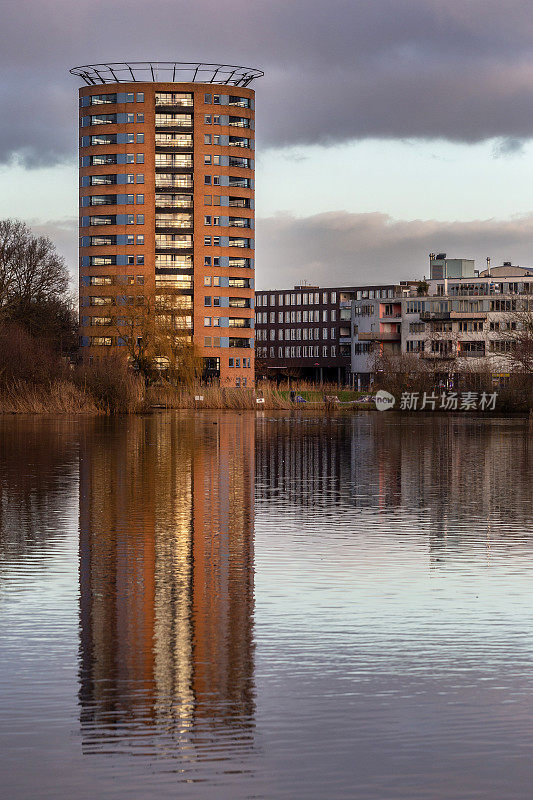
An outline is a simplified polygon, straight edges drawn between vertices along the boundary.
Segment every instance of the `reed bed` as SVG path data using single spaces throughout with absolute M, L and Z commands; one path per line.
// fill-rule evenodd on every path
M 203 408 L 209 409 L 250 410 L 294 410 L 295 408 L 331 411 L 335 409 L 353 408 L 356 399 L 350 399 L 350 403 L 343 406 L 342 401 L 343 393 L 332 387 L 319 390 L 314 386 L 304 388 L 299 386 L 295 391 L 298 396 L 303 393 L 310 395 L 308 402 L 303 403 L 293 402 L 287 389 L 279 389 L 268 383 L 260 384 L 255 389 L 237 388 L 223 388 L 216 386 L 175 387 L 169 384 L 160 383 L 147 388 L 145 406 L 172 409 Z M 341 394 L 341 404 L 330 399 Z
M 277 390 L 269 387 L 257 392 L 253 389 L 239 388 L 223 388 L 216 386 L 197 386 L 180 388 L 165 384 L 159 384 L 148 388 L 145 401 L 147 406 L 179 409 L 198 408 L 239 410 L 256 410 L 261 408 L 278 409 L 288 409 L 293 407 L 292 403 Z M 257 398 L 264 398 L 264 403 L 257 403 Z
M 8 387 L 4 387 L 0 393 L 0 413 L 21 414 L 98 414 L 99 410 L 91 395 L 82 390 L 69 381 L 55 381 L 46 386 L 19 381 L 15 381 Z
M 125 371 L 105 369 L 100 365 L 73 371 L 70 379 L 61 379 L 38 384 L 28 381 L 14 381 L 0 388 L 0 413 L 23 414 L 100 414 L 113 415 L 143 413 L 155 409 L 195 409 L 236 410 L 309 410 L 333 413 L 337 411 L 353 409 L 356 402 L 344 392 L 332 387 L 319 389 L 315 386 L 299 387 L 294 390 L 298 396 L 302 394 L 308 399 L 305 403 L 291 401 L 288 388 L 278 388 L 269 383 L 260 384 L 255 388 L 222 388 L 218 386 L 204 386 L 199 384 L 188 387 L 178 386 L 163 382 L 145 388 L 144 383 L 139 377 Z M 338 395 L 341 402 L 336 401 Z

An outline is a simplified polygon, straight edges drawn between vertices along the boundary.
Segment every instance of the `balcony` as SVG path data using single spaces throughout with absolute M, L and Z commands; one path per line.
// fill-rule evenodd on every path
M 401 340 L 401 336 L 400 332 L 359 332 L 358 337 L 359 341 L 385 341 L 398 342 Z
M 155 206 L 160 208 L 181 209 L 185 208 L 186 209 L 193 207 L 192 197 L 187 195 L 182 197 L 178 197 L 168 194 L 170 195 L 156 195 L 155 202 Z
M 250 160 L 247 158 L 239 158 L 229 156 L 229 167 L 239 168 L 243 168 L 250 169 Z
M 233 278 L 229 277 L 229 288 L 242 289 L 247 289 L 251 288 L 250 279 L 246 278 Z
M 160 174 L 156 174 L 155 185 L 156 189 L 163 188 L 172 188 L 193 189 L 193 183 L 192 176 L 188 175 L 179 175 L 165 176 Z
M 229 119 L 229 125 L 231 126 L 243 128 L 250 128 L 250 120 L 247 118 L 236 117 L 230 116 Z
M 424 311 L 420 313 L 420 321 L 441 320 L 451 320 L 451 311 Z
M 161 269 L 163 268 L 179 270 L 192 268 L 192 257 L 186 255 L 160 254 L 156 254 L 155 259 L 155 265 L 156 269 Z
M 193 228 L 193 218 L 191 214 L 160 214 L 156 213 L 156 221 L 155 219 L 156 228 Z
M 233 328 L 241 328 L 239 329 L 247 328 L 251 328 L 251 318 L 229 318 L 228 323 L 228 327 Z
M 228 103 L 229 106 L 245 108 L 251 108 L 251 103 L 249 98 L 243 98 L 235 96 L 230 96 Z
M 229 308 L 244 308 L 246 309 L 251 307 L 251 302 L 249 298 L 233 298 L 229 297 Z
M 385 323 L 386 322 L 393 322 L 391 323 L 397 322 L 402 319 L 401 318 L 401 313 L 398 313 L 394 314 L 384 314 L 380 316 L 379 320 Z
M 251 223 L 250 219 L 246 218 L 229 218 L 229 227 L 245 228 L 249 229 L 251 227 Z
M 229 146 L 232 147 L 250 148 L 250 141 L 248 138 L 231 136 L 229 138 Z
M 157 154 L 156 153 L 155 162 L 155 168 L 180 168 L 191 169 L 193 166 L 192 155 Z
M 192 148 L 193 146 L 192 136 L 188 135 L 159 134 L 161 133 L 155 135 L 155 143 L 156 147 L 185 148 Z
M 459 320 L 464 319 L 472 319 L 487 320 L 487 312 L 479 311 L 460 312 L 456 311 L 450 311 L 450 318 Z
M 156 235 L 156 239 L 155 246 L 157 251 L 162 250 L 164 251 L 182 249 L 190 249 L 193 245 L 193 240 L 192 235 Z
M 230 197 L 228 205 L 231 208 L 250 208 L 251 206 L 250 199 L 246 198 L 240 198 Z
M 156 129 L 161 128 L 187 127 L 188 128 L 192 127 L 192 116 L 188 115 L 172 114 L 156 114 L 155 119 L 155 125 Z
M 156 93 L 155 102 L 156 108 L 167 107 L 178 107 L 193 108 L 193 99 L 192 95 L 187 96 L 187 95 L 179 93 Z

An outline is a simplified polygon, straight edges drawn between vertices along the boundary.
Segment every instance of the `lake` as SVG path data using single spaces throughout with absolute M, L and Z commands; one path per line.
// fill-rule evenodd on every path
M 325 418 L 303 412 L 205 412 L 164 413 L 115 419 L 0 417 L 0 758 L 3 794 L 8 799 L 117 798 L 383 800 L 521 800 L 530 796 L 533 779 L 533 432 L 526 420 L 464 415 L 365 413 Z

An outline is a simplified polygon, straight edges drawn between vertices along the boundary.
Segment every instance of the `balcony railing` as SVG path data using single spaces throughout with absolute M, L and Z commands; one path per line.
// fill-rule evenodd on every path
M 249 138 L 241 137 L 229 136 L 229 143 L 228 143 L 230 147 L 235 147 L 248 148 L 249 150 L 251 143 Z
M 156 132 L 155 141 L 155 145 L 159 147 L 187 148 L 191 148 L 193 145 L 192 137 L 190 135 L 186 135 L 158 134 Z
M 229 125 L 231 126 L 245 128 L 250 128 L 250 120 L 247 118 L 234 117 L 230 116 L 229 119 Z
M 156 188 L 193 188 L 193 180 L 191 175 L 174 175 L 170 177 L 156 174 L 155 184 Z
M 193 96 L 185 96 L 179 93 L 156 93 L 155 100 L 155 104 L 156 108 L 161 107 L 182 107 L 193 108 Z
M 247 198 L 230 198 L 228 205 L 231 208 L 250 208 L 251 206 L 250 200 Z
M 420 320 L 424 321 L 435 320 L 449 320 L 451 311 L 424 311 L 420 313 Z
M 170 168 L 174 167 L 181 168 L 192 168 L 193 165 L 192 156 L 168 154 L 156 154 L 155 163 L 156 168 Z
M 229 179 L 229 187 L 244 188 L 250 189 L 251 187 L 250 179 L 246 178 L 238 178 L 230 176 Z
M 251 307 L 250 303 L 252 302 L 246 298 L 229 298 L 229 308 L 249 308 Z
M 245 218 L 241 219 L 234 218 L 230 218 L 229 223 L 229 227 L 247 228 L 251 228 L 250 219 Z
M 193 240 L 191 235 L 161 236 L 156 234 L 156 244 L 155 242 L 156 249 L 172 250 L 177 249 L 187 249 L 193 247 Z
M 192 267 L 192 256 L 173 256 L 156 254 L 155 259 L 155 268 L 188 269 Z
M 157 214 L 156 212 L 156 227 L 187 228 L 191 228 L 193 225 L 193 219 L 192 215 L 185 215 Z
M 400 341 L 402 335 L 398 332 L 359 332 L 358 337 L 359 341 Z
M 178 127 L 192 127 L 192 116 L 188 115 L 158 114 L 156 114 L 155 121 L 155 128 Z
M 192 208 L 193 204 L 191 197 L 187 195 L 183 196 L 178 196 L 168 194 L 170 195 L 156 195 L 155 200 L 155 206 L 163 208 Z
M 250 168 L 250 159 L 246 158 L 239 158 L 229 156 L 229 166 L 237 168 Z

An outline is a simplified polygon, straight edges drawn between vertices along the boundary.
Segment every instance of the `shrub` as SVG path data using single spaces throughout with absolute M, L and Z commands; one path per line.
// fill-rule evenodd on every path
M 7 388 L 16 382 L 22 381 L 40 386 L 65 377 L 67 370 L 59 355 L 43 342 L 34 338 L 26 331 L 14 323 L 4 321 L 0 326 L 0 385 Z
M 105 356 L 94 360 L 92 364 L 78 366 L 74 373 L 74 382 L 83 391 L 89 394 L 98 408 L 105 413 L 112 414 L 122 414 L 131 413 L 142 410 L 144 399 L 144 381 L 140 376 L 133 373 L 124 359 L 109 356 Z

